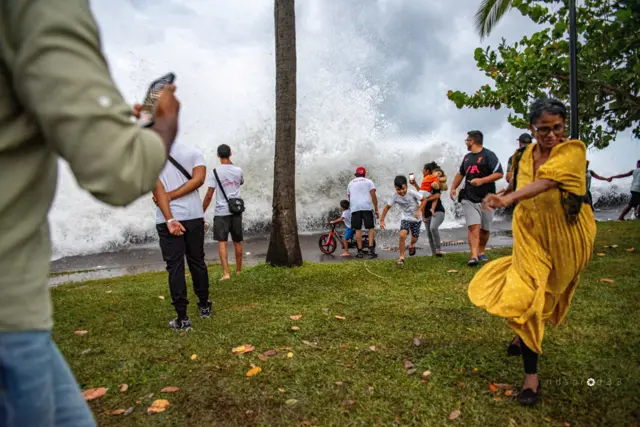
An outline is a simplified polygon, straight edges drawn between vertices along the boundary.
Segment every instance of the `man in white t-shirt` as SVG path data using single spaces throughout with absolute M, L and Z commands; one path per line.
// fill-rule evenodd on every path
M 219 254 L 223 269 L 223 274 L 220 280 L 230 280 L 227 251 L 227 242 L 230 234 L 234 245 L 236 262 L 236 275 L 240 275 L 242 267 L 243 245 L 243 233 L 242 214 L 232 214 L 229 209 L 229 205 L 227 199 L 240 198 L 240 187 L 244 183 L 242 169 L 232 164 L 230 158 L 232 153 L 229 145 L 223 144 L 218 147 L 217 152 L 221 165 L 209 172 L 208 180 L 208 190 L 203 201 L 202 210 L 206 211 L 215 193 L 215 205 L 213 227 L 213 238 L 218 242 Z M 222 191 L 218 191 L 220 186 L 222 185 Z
M 362 226 L 369 230 L 369 247 L 368 251 L 371 258 L 377 257 L 374 247 L 374 227 L 375 227 L 374 214 L 377 219 L 379 216 L 375 185 L 371 180 L 366 178 L 366 169 L 363 167 L 358 167 L 355 174 L 356 178 L 349 183 L 347 190 L 348 198 L 350 202 L 352 228 L 356 230 L 356 236 L 358 251 L 355 257 L 363 258 L 362 237 Z
M 187 313 L 188 302 L 185 275 L 185 255 L 192 276 L 194 291 L 199 300 L 198 304 L 200 318 L 210 318 L 212 304 L 209 298 L 208 272 L 204 257 L 204 216 L 198 188 L 203 185 L 206 175 L 206 167 L 202 152 L 195 148 L 182 143 L 175 143 L 170 152 L 170 156 L 159 177 L 153 195 L 158 207 L 156 213 L 156 228 L 158 232 L 162 254 L 168 272 L 169 286 L 173 305 L 177 313 L 177 318 L 169 322 L 169 327 L 178 330 L 191 330 L 191 323 Z

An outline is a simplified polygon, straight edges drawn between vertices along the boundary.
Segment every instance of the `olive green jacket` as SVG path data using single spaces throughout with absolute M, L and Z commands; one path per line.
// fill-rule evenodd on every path
M 80 186 L 101 201 L 116 206 L 125 206 L 152 189 L 166 159 L 164 144 L 155 132 L 137 127 L 131 118 L 131 109 L 124 101 L 113 82 L 101 50 L 99 34 L 87 0 L 0 0 L 0 331 L 48 330 L 52 326 L 50 297 L 48 287 L 51 247 L 47 217 L 56 189 L 58 156 L 67 161 Z

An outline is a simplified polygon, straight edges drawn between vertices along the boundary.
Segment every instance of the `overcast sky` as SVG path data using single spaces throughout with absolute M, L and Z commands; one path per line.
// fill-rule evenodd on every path
M 386 132 L 402 139 L 430 135 L 462 146 L 467 129 L 481 129 L 485 135 L 486 146 L 497 152 L 504 161 L 516 147 L 515 139 L 523 131 L 512 127 L 506 122 L 507 111 L 457 109 L 446 97 L 447 89 L 473 91 L 488 81 L 476 68 L 472 52 L 481 44 L 473 29 L 472 20 L 479 0 L 436 1 L 414 0 L 306 0 L 297 2 L 299 98 L 303 123 L 311 123 L 313 108 L 333 109 L 348 120 L 351 114 L 339 105 L 340 91 L 359 91 L 363 93 L 345 96 L 344 103 L 366 103 L 384 117 Z M 205 125 L 215 127 L 216 135 L 231 135 L 238 132 L 239 126 L 252 126 L 273 116 L 273 0 L 92 0 L 91 5 L 99 24 L 109 63 L 127 101 L 132 102 L 141 99 L 148 82 L 169 70 L 176 71 L 184 113 L 182 129 Z M 594 170 L 605 175 L 629 171 L 640 157 L 640 142 L 626 132 L 608 149 L 588 153 Z M 502 37 L 511 42 L 536 31 L 536 25 L 512 10 L 482 45 L 497 45 Z M 359 121 L 361 111 L 352 115 Z M 338 94 L 331 95 L 333 87 Z

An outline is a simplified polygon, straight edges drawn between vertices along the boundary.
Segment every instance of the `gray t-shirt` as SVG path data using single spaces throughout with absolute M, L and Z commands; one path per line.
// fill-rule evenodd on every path
M 388 203 L 391 208 L 394 204 L 398 204 L 402 210 L 401 220 L 413 222 L 418 222 L 422 220 L 420 218 L 416 218 L 415 213 L 418 209 L 422 200 L 423 196 L 415 190 L 408 189 L 405 196 L 401 196 L 397 193 L 393 194 Z
M 632 176 L 632 181 L 630 189 L 630 191 L 635 192 L 640 192 L 640 168 L 637 168 L 633 171 Z
M 232 164 L 222 164 L 215 168 L 217 171 L 218 177 L 228 198 L 240 198 L 240 187 L 244 182 L 242 169 Z M 218 183 L 214 174 L 214 168 L 209 172 L 208 183 L 208 188 L 215 188 L 215 205 L 214 216 L 227 216 L 231 215 L 229 210 L 228 203 L 221 191 L 218 188 Z

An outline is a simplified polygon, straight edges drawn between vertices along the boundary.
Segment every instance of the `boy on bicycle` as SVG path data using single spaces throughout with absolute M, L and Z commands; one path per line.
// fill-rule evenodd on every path
M 336 224 L 341 222 L 345 222 L 346 229 L 342 239 L 342 241 L 344 248 L 344 252 L 339 256 L 346 257 L 350 256 L 348 248 L 348 240 L 352 238 L 355 232 L 353 228 L 351 228 L 351 219 L 350 202 L 347 200 L 341 200 L 340 205 L 342 210 L 342 214 L 339 218 L 335 220 L 330 222 L 331 225 Z

